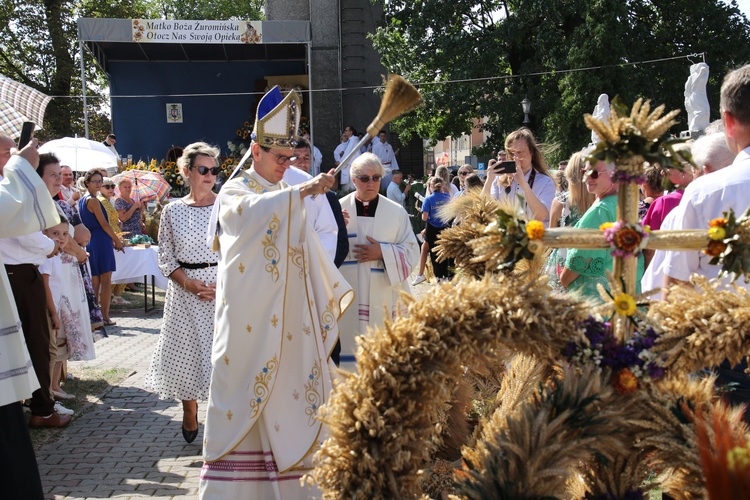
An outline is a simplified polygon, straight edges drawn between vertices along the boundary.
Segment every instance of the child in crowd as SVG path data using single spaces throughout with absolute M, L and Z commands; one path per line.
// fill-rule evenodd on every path
M 51 321 L 51 360 L 53 364 L 51 374 L 51 391 L 56 399 L 74 399 L 75 396 L 67 393 L 59 386 L 64 360 L 89 360 L 95 358 L 87 303 L 83 281 L 77 267 L 78 263 L 75 257 L 66 253 L 61 253 L 48 259 L 39 269 L 44 281 L 47 294 L 47 305 Z M 70 225 L 65 217 L 61 215 L 61 223 L 45 230 L 43 234 L 59 243 L 61 248 L 65 247 L 70 237 Z

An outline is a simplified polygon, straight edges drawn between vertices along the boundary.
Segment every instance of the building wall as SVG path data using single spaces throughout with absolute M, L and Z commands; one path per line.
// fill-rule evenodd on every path
M 333 166 L 333 151 L 339 143 L 339 138 L 345 127 L 350 125 L 362 133 L 377 115 L 382 97 L 374 92 L 374 88 L 382 84 L 386 72 L 367 35 L 374 32 L 382 16 L 382 10 L 367 0 L 266 0 L 266 16 L 268 20 L 307 20 L 311 22 L 312 41 L 311 53 L 312 81 L 311 86 L 313 142 L 323 152 L 324 168 Z M 389 132 L 389 142 L 400 149 L 399 162 L 406 171 L 421 171 L 422 156 L 421 141 L 417 140 L 402 145 Z

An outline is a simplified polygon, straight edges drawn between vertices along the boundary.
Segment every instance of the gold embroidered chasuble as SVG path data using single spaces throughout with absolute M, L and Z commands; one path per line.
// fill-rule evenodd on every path
M 207 462 L 219 460 L 238 446 L 255 425 L 263 425 L 280 473 L 294 468 L 319 445 L 322 423 L 315 418 L 318 408 L 327 401 L 332 385 L 332 363 L 329 356 L 338 338 L 337 321 L 353 299 L 353 292 L 327 255 L 313 229 L 306 221 L 304 205 L 298 189 L 283 183 L 269 184 L 251 168 L 226 184 L 217 198 L 220 248 L 216 300 L 216 329 L 212 352 L 212 375 L 203 454 Z

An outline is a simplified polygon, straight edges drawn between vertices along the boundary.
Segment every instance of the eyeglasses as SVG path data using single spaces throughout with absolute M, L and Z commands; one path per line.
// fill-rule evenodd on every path
M 360 180 L 360 181 L 364 183 L 368 183 L 372 180 L 374 182 L 380 182 L 383 176 L 377 175 L 370 176 L 366 175 L 364 176 L 356 176 L 354 177 Z
M 279 165 L 283 165 L 287 163 L 294 163 L 298 158 L 298 156 L 290 156 L 280 155 L 273 153 L 268 153 L 270 154 L 275 157 L 276 157 L 276 163 Z
M 103 184 L 102 186 L 103 188 L 114 189 L 115 187 L 115 185 L 113 184 Z
M 89 183 L 94 184 L 102 184 L 103 182 L 104 181 L 100 179 L 98 180 L 91 179 L 89 182 Z
M 190 169 L 194 169 L 193 168 L 197 169 L 199 174 L 204 176 L 208 174 L 209 172 L 213 175 L 216 176 L 221 172 L 221 167 L 191 166 Z
M 465 171 L 460 171 L 459 170 L 458 175 L 463 176 L 465 176 L 469 174 L 469 172 Z
M 588 176 L 589 177 L 594 180 L 598 179 L 600 175 L 600 171 L 593 169 L 595 170 L 589 170 L 591 171 L 584 170 L 583 174 L 584 178 Z

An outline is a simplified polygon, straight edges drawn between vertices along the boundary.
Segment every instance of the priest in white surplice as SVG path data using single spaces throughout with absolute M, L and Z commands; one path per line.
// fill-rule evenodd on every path
M 381 189 L 387 189 L 392 179 L 392 172 L 399 170 L 399 166 L 392 146 L 387 141 L 387 133 L 382 129 L 378 134 L 378 138 L 372 142 L 372 153 L 378 156 L 385 169 L 385 175 L 383 180 L 381 183 Z
M 33 448 L 22 409 L 21 400 L 30 398 L 33 392 L 40 388 L 27 348 L 14 298 L 2 259 L 0 257 L 0 444 L 0 468 L 3 472 L 3 492 L 5 498 L 42 498 L 43 492 Z M 0 229 L 0 238 L 16 237 L 37 232 L 58 224 L 60 220 L 54 203 L 46 186 L 34 170 L 38 163 L 37 142 L 35 138 L 19 155 L 11 155 L 11 150 L 15 145 L 12 139 L 0 134 L 0 213 L 4 219 Z
M 350 215 L 347 227 L 350 251 L 341 269 L 347 281 L 355 289 L 355 305 L 346 312 L 340 324 L 342 347 L 341 362 L 351 361 L 355 350 L 354 337 L 359 334 L 365 334 L 368 326 L 373 327 L 382 325 L 386 317 L 392 318 L 399 312 L 397 305 L 401 291 L 411 293 L 407 280 L 413 268 L 419 262 L 420 250 L 407 213 L 403 207 L 377 193 L 385 170 L 377 156 L 372 153 L 365 153 L 355 160 L 351 168 L 352 177 L 356 190 L 341 200 L 342 209 L 347 210 Z
M 220 254 L 216 294 L 216 328 L 212 353 L 212 374 L 203 453 L 205 461 L 201 474 L 200 493 L 202 499 L 266 499 L 309 498 L 317 493 L 312 487 L 299 485 L 301 476 L 311 470 L 311 456 L 324 437 L 324 427 L 316 417 L 317 409 L 327 401 L 332 385 L 333 364 L 329 357 L 338 337 L 337 321 L 353 299 L 353 293 L 324 250 L 311 225 L 306 222 L 305 197 L 329 191 L 335 178 L 325 173 L 291 188 L 282 179 L 293 157 L 300 112 L 299 98 L 293 90 L 284 98 L 276 86 L 259 103 L 252 145 L 253 166 L 225 183 L 218 196 L 218 234 Z

